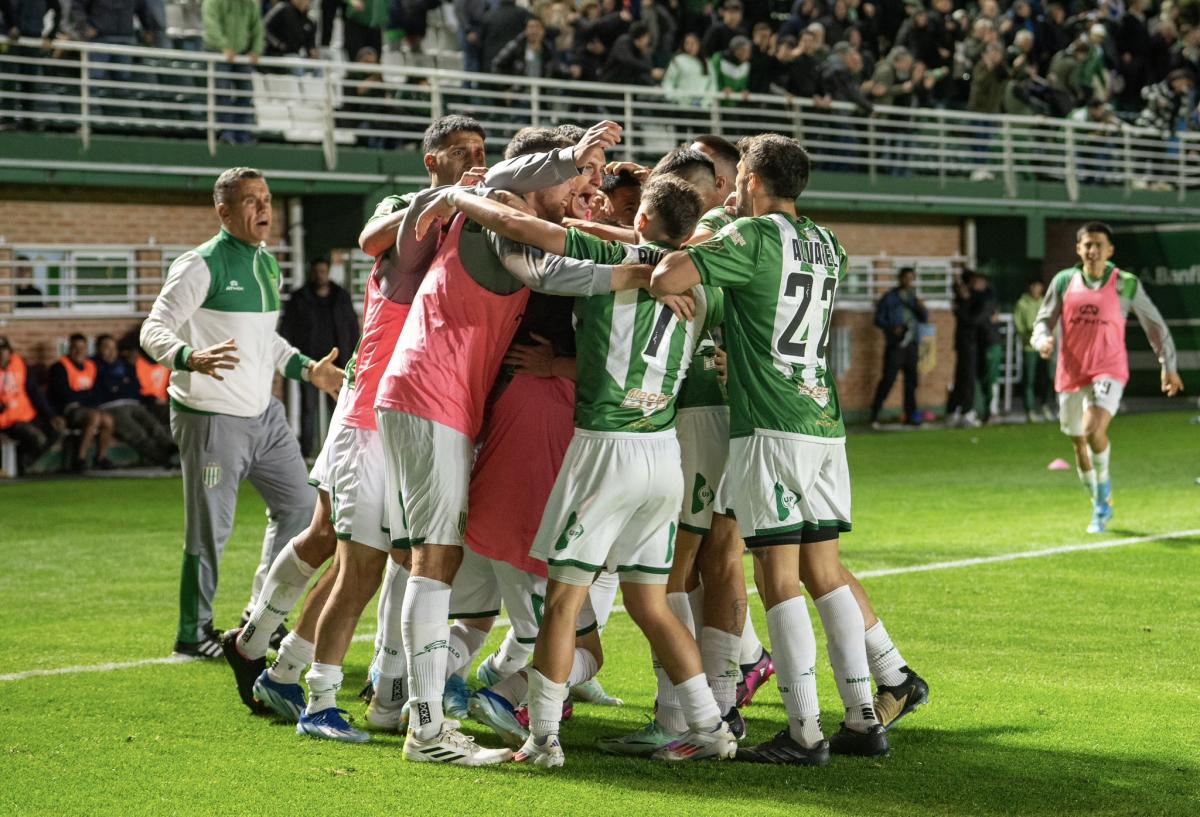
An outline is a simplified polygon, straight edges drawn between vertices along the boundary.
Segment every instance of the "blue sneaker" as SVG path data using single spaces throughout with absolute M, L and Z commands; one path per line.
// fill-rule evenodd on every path
M 443 706 L 445 717 L 461 721 L 468 718 L 468 699 L 470 694 L 464 681 L 458 674 L 452 674 L 447 680 L 444 687 Z
M 354 728 L 343 718 L 347 711 L 337 708 L 330 708 L 322 710 L 311 716 L 306 713 L 301 714 L 296 729 L 298 735 L 307 735 L 318 738 L 353 743 L 364 743 L 370 740 L 369 733 Z
M 476 677 L 483 687 L 491 687 L 498 683 L 503 679 L 493 667 L 491 659 L 497 654 L 493 653 L 480 663 L 476 671 Z
M 1105 480 L 1104 482 L 1098 483 L 1093 515 L 1091 522 L 1086 531 L 1093 534 L 1106 532 L 1107 524 L 1113 516 L 1111 493 L 1111 480 Z
M 529 735 L 527 727 L 518 719 L 515 707 L 500 695 L 488 689 L 480 689 L 470 697 L 469 710 L 471 717 L 478 722 L 489 727 L 499 735 L 509 747 L 522 747 Z
M 263 671 L 254 684 L 253 689 L 254 697 L 269 707 L 276 713 L 287 720 L 294 722 L 299 721 L 306 707 L 307 703 L 303 689 L 299 684 L 287 684 L 277 682 L 270 678 L 269 671 Z

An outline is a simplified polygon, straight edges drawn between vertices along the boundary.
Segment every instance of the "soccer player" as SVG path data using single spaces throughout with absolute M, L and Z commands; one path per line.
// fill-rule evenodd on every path
M 319 492 L 309 528 L 291 541 L 272 565 L 258 604 L 239 630 L 230 631 L 222 640 L 223 651 L 234 672 L 243 702 L 255 712 L 265 703 L 299 725 L 300 732 L 345 740 L 361 740 L 365 734 L 351 729 L 333 708 L 345 646 L 338 644 L 352 632 L 362 607 L 374 592 L 391 545 L 382 530 L 389 524 L 383 515 L 385 479 L 372 408 L 378 381 L 408 312 L 408 299 L 419 283 L 397 264 L 395 249 L 396 234 L 410 195 L 384 197 L 362 231 L 359 245 L 377 259 L 368 279 L 362 340 L 352 360 L 321 452 L 309 478 Z M 424 158 L 432 186 L 475 181 L 485 173 L 484 130 L 473 118 L 449 115 L 433 122 L 423 136 Z M 316 569 L 335 554 L 340 551 L 335 567 L 326 572 L 306 600 L 296 629 L 285 638 L 278 659 L 268 671 L 264 665 L 269 636 L 295 606 Z M 315 658 L 324 659 L 315 676 L 309 675 L 314 698 L 306 702 L 298 676 Z M 333 612 L 326 617 L 323 613 L 331 591 Z M 328 618 L 325 628 L 333 633 L 319 640 L 320 626 Z M 397 294 L 395 300 L 382 297 L 383 288 Z
M 390 498 L 389 517 L 406 520 L 408 537 L 399 544 L 413 549 L 413 566 L 403 601 L 402 623 L 409 678 L 410 723 L 404 750 L 407 760 L 479 766 L 509 760 L 511 751 L 483 749 L 457 731 L 457 724 L 444 718 L 442 702 L 448 659 L 450 587 L 461 562 L 474 441 L 482 424 L 484 404 L 528 298 L 527 284 L 559 294 L 590 294 L 637 286 L 646 272 L 640 267 L 601 265 L 548 256 L 481 232 L 458 215 L 439 244 L 432 230 L 413 228 L 406 217 L 398 238 L 399 255 L 409 263 L 433 257 L 384 376 L 376 403 L 377 419 L 388 456 L 388 467 L 398 489 Z M 580 161 L 594 151 L 600 153 L 619 139 L 620 129 L 615 123 L 599 123 L 575 147 L 543 128 L 519 131 L 505 155 L 549 155 L 555 182 L 524 199 L 539 217 L 559 222 Z M 423 196 L 428 202 L 458 190 L 421 193 L 409 209 L 416 211 Z
M 838 553 L 839 533 L 850 530 L 850 487 L 845 455 L 845 433 L 834 379 L 825 357 L 836 289 L 846 266 L 845 253 L 832 233 L 796 213 L 796 200 L 807 184 L 811 165 L 807 154 L 797 141 L 768 133 L 743 140 L 736 181 L 739 218 L 705 242 L 665 256 L 653 272 L 652 293 L 682 293 L 698 283 L 724 287 L 730 308 L 725 332 L 729 343 L 730 454 L 724 479 L 732 487 L 732 505 L 744 539 L 763 569 L 763 592 L 780 688 L 788 715 L 788 727 L 767 743 L 737 753 L 744 760 L 809 765 L 826 764 L 830 752 L 874 756 L 888 752 L 887 733 L 873 710 L 864 617 Z M 842 729 L 828 742 L 821 729 L 814 671 L 815 641 L 801 586 L 802 582 L 814 599 L 827 633 L 830 658 L 846 713 Z M 902 661 L 894 648 L 886 650 L 888 662 Z M 907 679 L 896 666 L 895 680 Z
M 282 404 L 270 396 L 273 374 L 302 379 L 333 395 L 342 384 L 343 372 L 333 364 L 336 349 L 319 362 L 303 356 L 275 332 L 280 306 L 278 263 L 265 249 L 273 218 L 270 191 L 260 171 L 235 167 L 220 174 L 214 186 L 214 207 L 222 226 L 218 235 L 174 261 L 139 336 L 142 345 L 153 358 L 172 369 L 169 390 L 172 406 L 171 423 L 183 470 L 186 538 L 179 599 L 180 613 L 175 652 L 191 657 L 218 658 L 222 651 L 212 621 L 212 603 L 217 587 L 219 560 L 231 531 L 240 481 L 248 478 L 267 501 L 269 523 L 250 599 L 253 605 L 274 558 L 304 526 L 314 500 L 296 438 L 288 430 Z
M 1055 327 L 1061 324 L 1062 336 L 1054 387 L 1059 396 L 1060 429 L 1072 439 L 1078 475 L 1092 500 L 1093 510 L 1087 533 L 1103 533 L 1112 515 L 1110 467 L 1111 447 L 1107 429 L 1118 409 L 1129 372 L 1125 338 L 1126 317 L 1132 308 L 1161 364 L 1161 391 L 1171 397 L 1184 390 L 1178 371 L 1175 346 L 1169 329 L 1138 279 L 1110 262 L 1115 250 L 1110 226 L 1100 222 L 1087 222 L 1077 231 L 1076 251 L 1081 263 L 1058 273 L 1048 287 L 1034 325 L 1031 344 L 1047 360 L 1055 351 Z
M 737 744 L 708 687 L 695 642 L 666 604 L 665 586 L 673 556 L 676 521 L 682 498 L 681 468 L 674 428 L 676 396 L 703 327 L 720 320 L 720 302 L 711 291 L 695 290 L 695 319 L 681 321 L 668 305 L 660 305 L 641 290 L 592 296 L 577 301 L 577 381 L 574 434 L 535 539 L 532 556 L 547 562 L 550 577 L 544 614 L 528 676 L 530 736 L 514 759 L 546 767 L 562 766 L 564 757 L 558 735 L 563 703 L 582 666 L 572 636 L 594 576 L 604 567 L 619 573 L 626 606 L 676 685 L 690 731 L 655 755 L 671 760 L 732 755 Z M 538 222 L 513 211 L 495 228 L 508 235 L 551 252 L 609 262 L 655 257 L 689 237 L 700 212 L 700 198 L 692 187 L 665 176 L 645 189 L 633 223 L 638 239 L 654 242 L 639 248 Z M 492 204 L 467 197 L 451 197 L 444 203 L 479 219 Z

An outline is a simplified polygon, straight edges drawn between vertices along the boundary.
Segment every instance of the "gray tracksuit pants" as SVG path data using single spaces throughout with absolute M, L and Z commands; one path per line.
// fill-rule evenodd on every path
M 298 444 L 286 422 L 283 404 L 273 399 L 261 416 L 246 418 L 220 414 L 204 415 L 171 408 L 171 429 L 180 454 L 185 505 L 185 548 L 180 589 L 179 641 L 194 642 L 202 640 L 201 626 L 212 621 L 212 605 L 218 582 L 218 564 L 233 527 L 239 484 L 248 478 L 266 502 L 269 523 L 263 540 L 261 561 L 252 586 L 252 604 L 275 557 L 291 539 L 305 529 L 311 517 L 316 495 L 307 481 L 308 474 Z

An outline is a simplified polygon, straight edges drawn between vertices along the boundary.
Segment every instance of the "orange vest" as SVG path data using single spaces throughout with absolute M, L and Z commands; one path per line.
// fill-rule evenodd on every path
M 136 363 L 136 371 L 142 397 L 151 397 L 165 401 L 167 397 L 167 391 L 169 380 L 170 370 L 160 364 L 148 360 L 143 356 L 139 354 Z
M 68 384 L 71 390 L 77 392 L 84 392 L 92 389 L 95 383 L 97 372 L 95 363 L 90 359 L 86 360 L 82 370 L 77 369 L 73 361 L 67 356 L 62 356 L 58 362 L 62 364 L 68 376 Z
M 35 419 L 36 411 L 29 399 L 26 390 L 26 381 L 27 371 L 25 361 L 18 355 L 12 352 L 8 367 L 0 371 L 0 429 L 6 429 L 17 423 L 28 423 Z

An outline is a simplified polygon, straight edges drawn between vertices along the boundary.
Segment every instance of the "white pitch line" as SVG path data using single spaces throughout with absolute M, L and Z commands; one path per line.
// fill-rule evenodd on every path
M 1059 555 L 1070 553 L 1103 550 L 1143 543 L 1168 540 L 1200 535 L 1200 528 L 1159 534 L 1081 543 L 1050 548 L 949 561 L 936 562 L 899 567 L 862 571 L 855 574 L 860 578 L 873 578 L 953 569 Z M 155 665 L 190 663 L 198 659 L 169 656 L 131 661 L 24 671 L 0 675 L 0 682 L 11 682 L 40 677 L 97 672 L 109 672 Z M 353 637 L 354 642 L 374 641 L 376 633 L 360 633 Z M 496 620 L 496 626 L 507 626 L 509 622 L 504 617 Z M 626 611 L 623 606 L 617 604 L 613 609 L 614 613 Z M 752 586 L 747 592 L 754 595 L 756 591 Z

